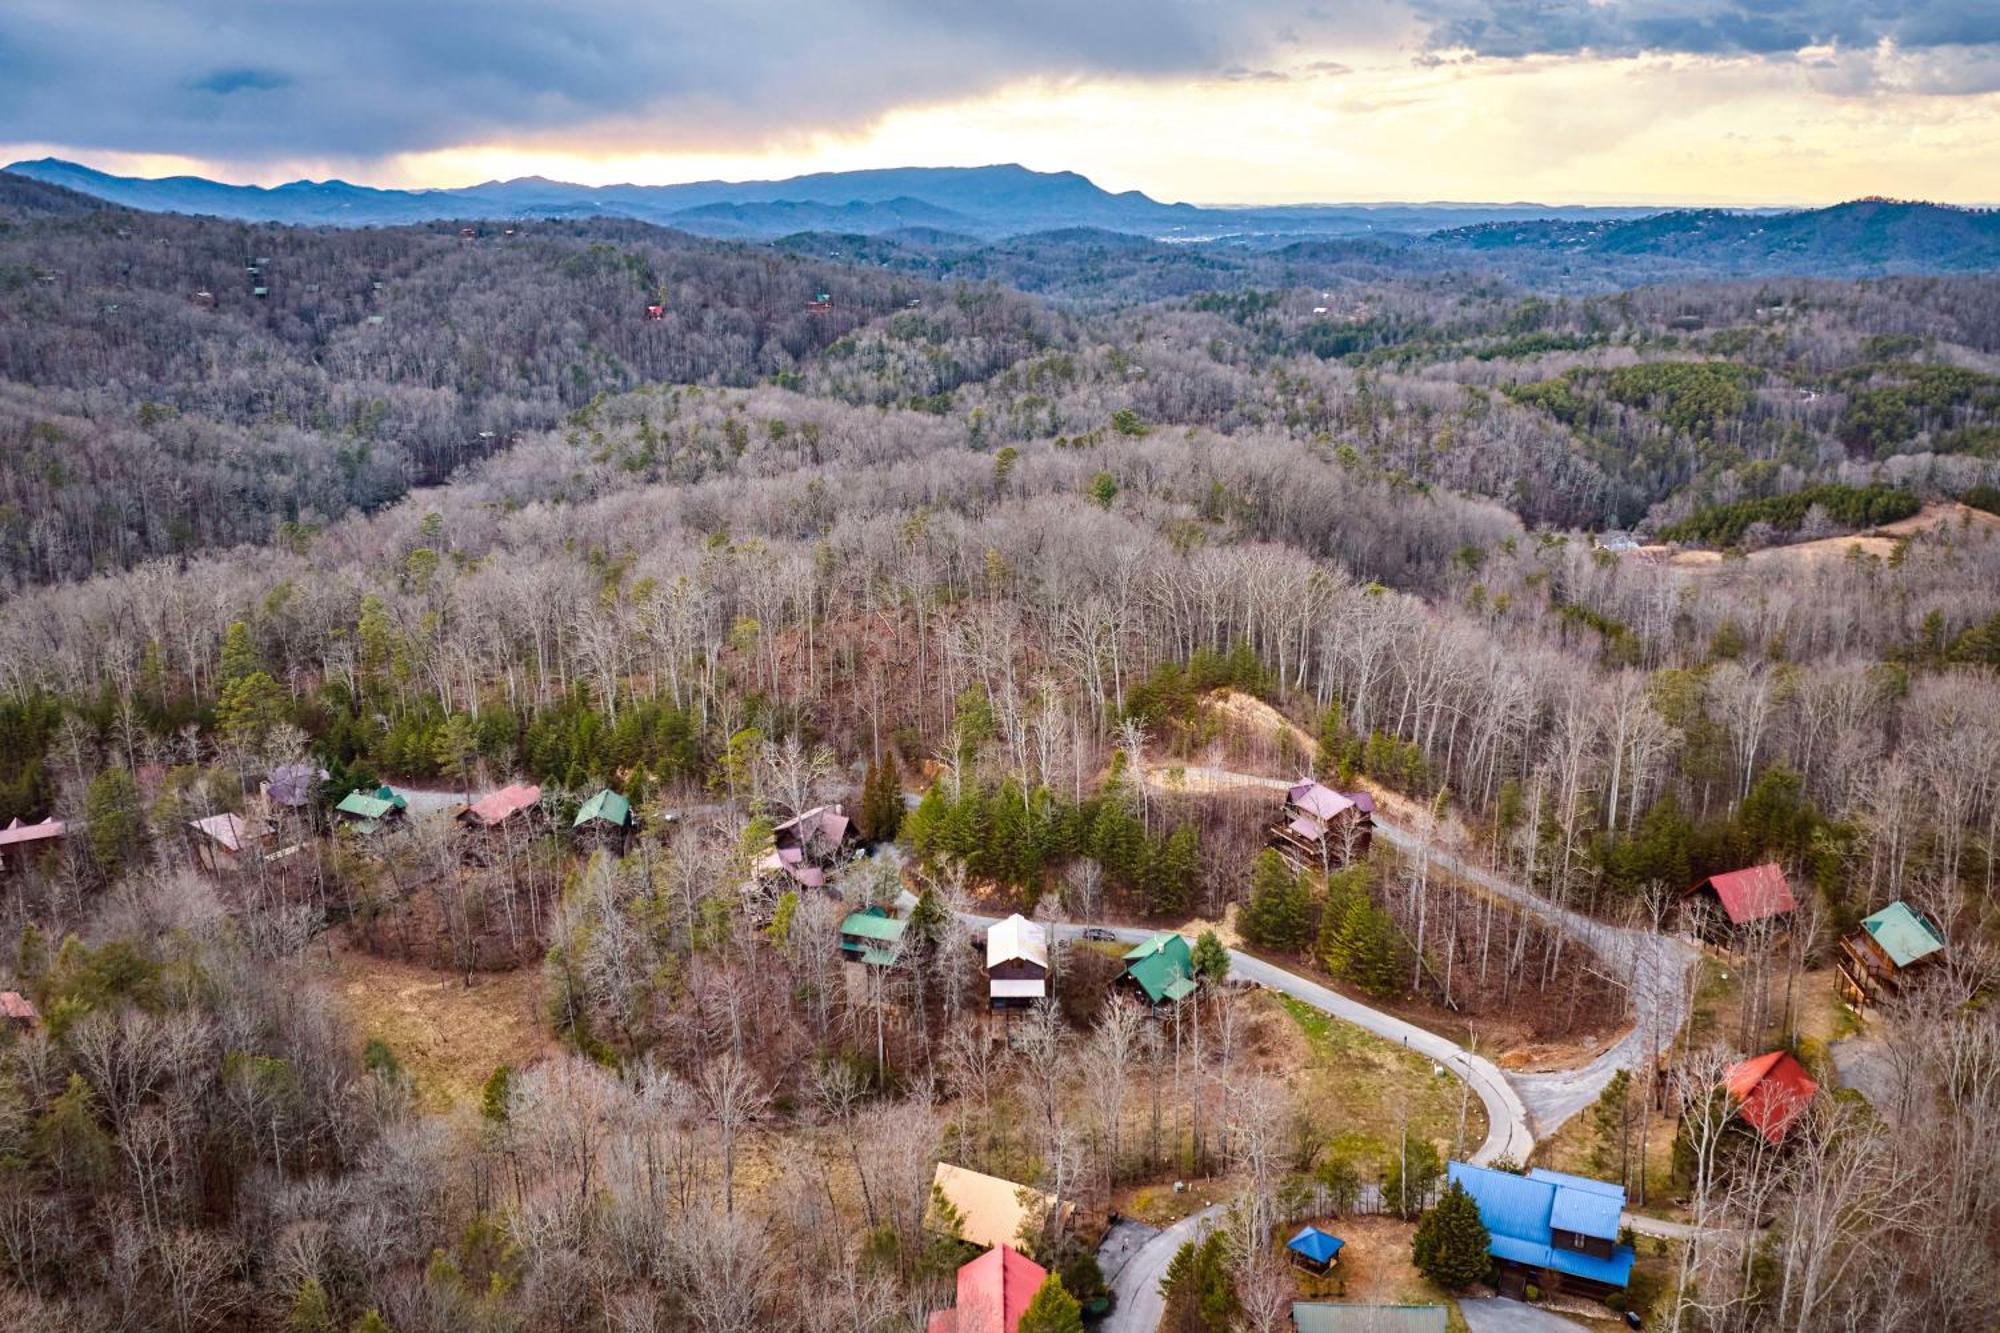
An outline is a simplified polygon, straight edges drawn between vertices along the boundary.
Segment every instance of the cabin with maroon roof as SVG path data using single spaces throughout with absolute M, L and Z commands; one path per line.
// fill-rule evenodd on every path
M 1781 1049 L 1734 1065 L 1725 1072 L 1724 1085 L 1736 1107 L 1738 1119 L 1774 1146 L 1781 1143 L 1810 1105 L 1819 1085 L 1794 1057 Z
M 1780 865 L 1771 863 L 1710 876 L 1685 892 L 1698 935 L 1723 944 L 1740 931 L 1766 921 L 1777 921 L 1795 911 L 1798 905 Z
M 1015 1333 L 1026 1309 L 1048 1277 L 1048 1271 L 1009 1246 L 999 1245 L 959 1268 L 957 1275 L 955 1307 L 931 1314 L 925 1333 Z
M 1349 797 L 1308 778 L 1287 788 L 1284 808 L 1268 830 L 1268 844 L 1300 869 L 1322 871 L 1346 865 L 1366 855 L 1372 839 L 1374 803 L 1364 792 Z

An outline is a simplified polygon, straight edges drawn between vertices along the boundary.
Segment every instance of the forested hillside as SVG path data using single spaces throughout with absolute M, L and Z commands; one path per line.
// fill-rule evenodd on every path
M 1994 1327 L 2000 1218 L 2000 1018 L 1991 998 L 2000 827 L 2000 279 L 1761 280 L 1566 297 L 1479 273 L 1391 274 L 1337 255 L 1162 263 L 1091 234 L 1024 243 L 969 276 L 876 253 L 726 244 L 620 222 L 313 230 L 125 213 L 0 178 L 0 820 L 65 824 L 1 843 L 0 986 L 29 1007 L 0 1034 L 0 1327 L 913 1331 L 950 1300 L 967 1246 L 938 1223 L 931 1168 L 948 1159 L 1049 1193 L 1021 1244 L 1086 1299 L 1105 1286 L 1088 1233 L 1112 1210 L 1169 1221 L 1181 1180 L 1237 1205 L 1202 1281 L 1226 1315 L 1170 1327 L 1282 1329 L 1290 1280 L 1265 1242 L 1304 1218 L 1372 1211 L 1398 1243 L 1481 1133 L 1460 1072 L 1231 983 L 1219 933 L 1534 1078 L 1648 1047 L 1536 1133 L 1580 1132 L 1639 1203 L 1681 1208 L 1622 1302 L 1700 1330 Z M 992 1013 L 975 933 L 1010 913 L 1194 935 L 1184 1009 L 1145 1017 L 1118 944 L 1063 940 L 1049 1003 Z M 1722 1063 L 1783 1046 L 1829 1084 L 1787 1148 L 1710 1137 Z M 1834 998 L 1841 940 L 1893 901 L 1922 913 L 1947 956 L 1864 1022 Z M 1282 866 L 1261 851 L 1302 775 L 1371 796 L 1382 823 L 1366 861 Z M 1700 949 L 1680 894 L 1710 875 L 1770 862 L 1798 896 L 1791 924 Z M 837 800 L 856 837 L 810 876 L 785 869 L 786 829 Z M 1663 1003 L 1609 940 L 1642 939 L 1696 959 Z M 1890 1071 L 1833 1095 L 1837 1038 Z M 592 829 L 608 789 L 637 813 Z

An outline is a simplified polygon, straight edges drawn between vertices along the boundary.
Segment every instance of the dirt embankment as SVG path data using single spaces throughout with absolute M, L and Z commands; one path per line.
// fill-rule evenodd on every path
M 1900 542 L 1933 534 L 1974 536 L 1984 539 L 2000 539 L 2000 517 L 1957 502 L 1925 505 L 1918 514 L 1864 532 L 1763 548 L 1742 558 L 1741 567 L 1767 572 L 1820 566 L 1859 554 L 1878 559 L 1888 559 Z M 1632 555 L 1682 569 L 1713 571 L 1739 567 L 1721 552 L 1710 550 L 1676 550 L 1665 545 L 1640 546 Z

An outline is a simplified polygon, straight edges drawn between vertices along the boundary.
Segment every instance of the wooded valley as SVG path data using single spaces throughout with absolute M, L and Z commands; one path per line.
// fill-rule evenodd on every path
M 1993 996 L 2000 846 L 2000 277 L 1751 278 L 1581 294 L 1487 271 L 1390 272 L 1339 250 L 1135 259 L 1092 233 L 1017 240 L 1018 266 L 970 278 L 891 262 L 859 238 L 736 245 L 620 221 L 301 229 L 132 212 L 0 174 L 0 825 L 0 1140 L 0 1328 L 913 1330 L 950 1305 L 981 1245 L 934 1173 L 941 1162 L 1025 1186 L 1018 1247 L 1109 1329 L 1141 1327 L 1100 1237 L 1226 1205 L 1214 1245 L 1170 1249 L 1160 1328 L 1278 1333 L 1298 1297 L 1436 1303 L 1507 1272 L 1435 1263 L 1467 1165 L 1590 1173 L 1644 1215 L 1601 1239 L 1632 1257 L 1612 1304 L 1678 1330 L 1991 1329 L 1999 1320 L 2000 1032 Z M 1351 1216 L 1394 1240 L 1301 1278 L 1281 1250 L 1302 1223 Z M 1040 1002 L 1004 1005 L 990 942 L 1015 912 L 1044 931 Z M 1371 841 L 1281 833 L 1310 782 L 1373 820 Z M 1765 1117 L 1738 1071 L 1780 1051 L 1818 1092 Z M 1728 874 L 1768 865 L 1791 906 L 1740 914 Z M 1162 1003 L 1135 953 L 1180 939 L 1187 987 Z M 1530 1155 L 1483 1151 L 1511 1096 Z M 1273 975 L 1382 1017 L 1364 1032 Z M 1448 1060 L 1389 1037 L 1391 1020 L 1452 1044 Z M 1506 1085 L 1487 1101 L 1459 1048 Z

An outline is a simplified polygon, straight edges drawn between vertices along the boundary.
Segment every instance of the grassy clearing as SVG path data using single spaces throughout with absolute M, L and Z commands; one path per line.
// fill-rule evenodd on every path
M 1431 1060 L 1286 996 L 1272 995 L 1269 1000 L 1288 1017 L 1298 1045 L 1294 1089 L 1318 1128 L 1328 1136 L 1360 1134 L 1388 1150 L 1406 1126 L 1413 1137 L 1429 1138 L 1445 1151 L 1454 1153 L 1459 1147 L 1461 1110 L 1464 1117 L 1463 1142 L 1467 1150 L 1483 1141 L 1487 1128 L 1483 1106 L 1457 1079 L 1436 1073 Z
M 360 1040 L 381 1037 L 415 1079 L 420 1101 L 425 1110 L 440 1111 L 475 1101 L 489 1075 L 502 1063 L 520 1068 L 555 1050 L 555 1042 L 542 1023 L 541 969 L 532 967 L 506 973 L 478 974 L 469 988 L 462 977 L 343 948 L 335 954 L 330 981 Z

